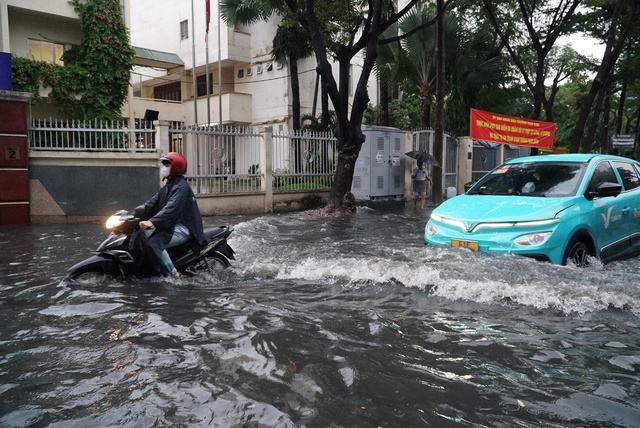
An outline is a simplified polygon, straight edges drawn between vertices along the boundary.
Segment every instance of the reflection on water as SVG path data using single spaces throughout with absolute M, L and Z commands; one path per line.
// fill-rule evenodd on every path
M 408 206 L 374 204 L 352 217 L 329 219 L 302 213 L 256 217 L 207 218 L 207 224 L 229 223 L 236 229 L 229 240 L 239 257 L 232 267 L 215 277 L 120 281 L 80 287 L 59 284 L 67 268 L 88 255 L 106 235 L 100 225 L 39 226 L 0 228 L 0 249 L 4 260 L 0 275 L 0 427 L 169 426 L 370 427 L 385 426 L 467 426 L 640 427 L 640 276 L 637 259 L 584 269 L 553 265 L 513 256 L 496 256 L 422 245 L 425 211 Z

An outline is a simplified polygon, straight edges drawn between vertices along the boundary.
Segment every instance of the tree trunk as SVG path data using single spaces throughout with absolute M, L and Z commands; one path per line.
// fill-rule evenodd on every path
M 292 103 L 292 122 L 293 130 L 296 131 L 300 129 L 301 120 L 300 99 L 300 90 L 297 59 L 294 55 L 290 55 L 289 58 L 290 80 L 291 81 Z
M 617 134 L 621 134 L 623 121 L 624 117 L 624 111 L 626 98 L 627 86 L 627 82 L 625 78 L 622 82 L 622 86 L 620 92 L 619 105 L 616 118 L 616 122 L 615 133 Z
M 365 138 L 361 131 L 352 128 L 348 131 L 346 136 L 338 137 L 339 143 L 343 147 L 338 153 L 338 161 L 330 193 L 328 208 L 334 212 L 338 211 L 348 213 L 352 213 L 356 211 L 355 203 L 355 199 L 351 191 L 354 169 L 360 149 L 365 140 Z
M 421 127 L 425 129 L 431 129 L 431 111 L 432 97 L 428 83 L 423 83 L 420 87 L 419 91 L 419 95 L 421 115 Z
M 612 107 L 611 104 L 611 100 L 612 96 L 610 92 L 611 88 L 607 92 L 606 97 L 604 103 L 603 112 L 601 146 L 601 153 L 610 153 L 610 139 L 609 130 L 611 111 Z
M 291 84 L 292 102 L 292 124 L 294 133 L 300 129 L 301 121 L 300 98 L 300 93 L 297 58 L 292 53 L 289 57 L 290 78 Z M 292 141 L 294 152 L 294 170 L 297 174 L 303 172 L 303 167 L 304 161 L 300 139 L 294 138 Z
M 329 98 L 327 90 L 327 85 L 325 81 L 325 78 L 321 76 L 321 130 L 324 132 L 328 131 L 330 115 L 329 114 Z
M 387 81 L 381 78 L 380 83 L 380 101 L 379 122 L 381 126 L 389 126 L 389 86 Z
M 605 97 L 607 91 L 607 87 L 608 86 L 604 85 L 599 92 L 597 98 L 595 105 L 594 112 L 592 117 L 590 126 L 588 131 L 586 137 L 583 142 L 583 153 L 591 153 L 593 144 L 595 139 L 596 132 Z
M 439 167 L 434 167 L 432 171 L 433 193 L 432 197 L 434 202 L 439 205 L 443 200 L 443 171 L 444 161 L 443 157 L 444 149 L 444 108 L 445 86 L 445 67 L 444 12 L 444 0 L 437 0 L 436 37 L 436 79 L 435 114 L 434 141 L 434 156 L 441 166 Z
M 633 150 L 634 156 L 633 154 L 635 160 L 640 159 L 640 139 L 638 133 L 639 135 L 640 129 L 640 107 L 637 111 L 635 129 L 634 152 Z M 628 123 L 632 121 L 630 119 Z
M 352 213 L 356 211 L 355 198 L 351 192 L 351 188 L 356 161 L 365 138 L 361 128 L 364 113 L 370 101 L 367 88 L 368 80 L 373 70 L 378 53 L 378 42 L 381 31 L 383 31 L 415 7 L 419 0 L 408 0 L 401 10 L 396 13 L 387 14 L 390 3 L 386 0 L 370 0 L 366 23 L 356 37 L 348 43 L 338 47 L 331 52 L 338 62 L 339 78 L 338 83 L 334 77 L 328 57 L 328 50 L 314 8 L 315 0 L 304 0 L 304 22 L 309 32 L 317 64 L 316 70 L 325 80 L 328 94 L 334 108 L 336 120 L 335 134 L 337 139 L 338 158 L 327 208 L 328 212 L 339 212 Z M 360 74 L 350 105 L 349 88 L 349 73 L 352 60 L 358 53 L 364 53 Z M 295 9 L 299 3 L 287 1 Z

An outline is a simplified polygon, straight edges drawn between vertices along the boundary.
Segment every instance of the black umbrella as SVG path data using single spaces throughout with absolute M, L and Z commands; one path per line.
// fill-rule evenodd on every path
M 424 151 L 411 151 L 406 153 L 405 154 L 405 155 L 415 159 L 424 163 L 439 167 L 441 166 L 434 156 Z

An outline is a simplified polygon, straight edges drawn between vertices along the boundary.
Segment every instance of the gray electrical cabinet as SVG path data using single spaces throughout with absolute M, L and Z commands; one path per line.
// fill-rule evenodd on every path
M 363 126 L 362 131 L 366 137 L 356 162 L 351 191 L 357 200 L 369 200 L 381 198 L 403 198 L 405 189 L 404 176 L 405 154 L 404 156 L 405 143 L 407 136 L 407 132 L 395 128 L 375 126 Z

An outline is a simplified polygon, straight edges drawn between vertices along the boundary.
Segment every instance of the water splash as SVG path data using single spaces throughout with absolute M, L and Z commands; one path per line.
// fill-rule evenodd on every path
M 584 313 L 614 308 L 640 315 L 640 274 L 633 267 L 633 261 L 623 261 L 604 266 L 597 262 L 587 269 L 570 266 L 560 266 L 516 256 L 477 253 L 462 249 L 423 246 L 413 235 L 416 231 L 407 226 L 410 222 L 398 216 L 385 215 L 384 220 L 390 224 L 388 229 L 380 228 L 380 218 L 369 211 L 350 219 L 316 219 L 302 214 L 259 218 L 237 225 L 232 244 L 240 258 L 234 268 L 239 275 L 254 278 L 315 281 L 346 286 L 360 286 L 393 284 L 423 290 L 441 298 L 491 304 L 513 302 L 538 309 L 554 309 L 566 313 Z

